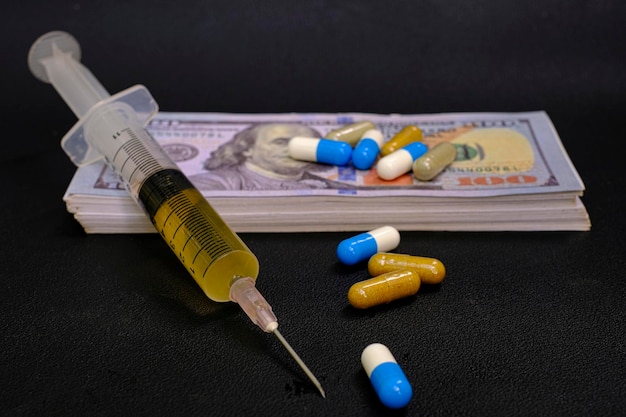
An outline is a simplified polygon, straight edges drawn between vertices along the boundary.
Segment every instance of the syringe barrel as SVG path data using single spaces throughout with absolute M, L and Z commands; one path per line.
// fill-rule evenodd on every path
M 179 168 L 146 130 L 139 121 L 133 109 L 124 102 L 113 102 L 99 106 L 93 110 L 85 121 L 84 128 L 85 138 L 104 158 L 107 162 L 124 180 L 127 188 L 133 198 L 140 204 L 138 197 L 140 188 L 146 179 L 158 171 Z
M 122 178 L 129 192 L 146 213 L 159 233 L 209 298 L 221 302 L 230 301 L 230 286 L 234 277 L 246 276 L 256 280 L 259 268 L 257 259 L 243 242 L 229 227 L 141 124 L 132 108 L 124 102 L 113 102 L 101 105 L 91 111 L 85 121 L 85 135 L 89 143 L 103 155 L 105 159 Z

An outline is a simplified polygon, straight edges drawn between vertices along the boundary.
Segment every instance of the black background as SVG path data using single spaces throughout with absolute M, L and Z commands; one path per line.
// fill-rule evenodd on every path
M 626 310 L 623 148 L 626 101 L 626 7 L 622 1 L 368 1 L 92 1 L 23 1 L 2 5 L 1 183 L 4 194 L 0 207 L 2 237 L 0 311 L 0 413 L 6 415 L 270 415 L 274 416 L 463 415 L 626 415 Z M 84 63 L 112 94 L 137 83 L 145 84 L 164 111 L 425 113 L 547 110 L 587 188 L 583 200 L 591 216 L 593 231 L 504 233 L 403 232 L 398 251 L 439 258 L 449 270 L 443 285 L 423 289 L 413 298 L 364 312 L 350 308 L 345 297 L 350 285 L 368 276 L 363 266 L 341 267 L 333 254 L 337 243 L 351 233 L 246 234 L 242 237 L 262 262 L 258 286 L 273 305 L 285 336 L 320 379 L 329 397 L 322 399 L 277 341 L 251 324 L 234 304 L 218 305 L 207 300 L 157 235 L 85 235 L 61 199 L 75 169 L 58 144 L 76 119 L 52 87 L 33 78 L 25 61 L 33 40 L 50 30 L 67 30 L 81 42 Z M 360 365 L 361 350 L 372 341 L 387 344 L 413 383 L 415 395 L 407 409 L 392 413 L 380 405 Z

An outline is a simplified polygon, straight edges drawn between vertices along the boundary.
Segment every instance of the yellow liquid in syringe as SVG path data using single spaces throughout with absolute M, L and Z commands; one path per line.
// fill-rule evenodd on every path
M 171 169 L 158 172 L 146 179 L 139 192 L 138 199 L 143 205 L 155 227 L 172 250 L 184 265 L 208 297 L 215 301 L 229 301 L 230 285 L 234 276 L 257 278 L 259 267 L 256 257 L 231 229 L 226 224 L 200 193 L 180 171 Z

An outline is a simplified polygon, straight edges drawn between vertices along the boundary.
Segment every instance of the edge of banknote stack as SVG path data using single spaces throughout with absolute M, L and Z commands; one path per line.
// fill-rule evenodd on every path
M 370 230 L 384 223 L 405 231 L 588 231 L 592 225 L 581 198 L 585 188 L 547 114 L 539 111 L 520 113 L 465 113 L 410 115 L 386 115 L 353 113 L 331 114 L 236 114 L 214 113 L 160 113 L 146 127 L 235 232 L 309 232 Z M 432 181 L 419 181 L 409 173 L 393 182 L 376 178 L 375 169 L 360 171 L 351 166 L 337 167 L 290 161 L 284 152 L 288 138 L 305 134 L 322 137 L 336 127 L 364 120 L 372 121 L 387 140 L 406 125 L 415 125 L 424 131 L 424 142 L 430 146 L 442 141 L 450 141 L 460 150 L 456 160 Z M 156 230 L 103 161 L 78 168 L 63 197 L 67 208 L 88 233 L 152 233 Z

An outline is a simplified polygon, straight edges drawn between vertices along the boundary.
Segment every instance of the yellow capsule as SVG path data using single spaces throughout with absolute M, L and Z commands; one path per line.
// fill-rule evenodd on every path
M 350 304 L 357 309 L 365 309 L 390 302 L 399 299 L 413 295 L 418 292 L 420 285 L 420 276 L 415 270 L 405 269 L 386 273 L 376 277 L 356 283 L 348 290 L 348 299 Z
M 381 156 L 385 156 L 411 143 L 416 142 L 422 141 L 423 135 L 421 130 L 417 126 L 411 125 L 407 125 L 389 140 L 381 149 Z
M 375 125 L 369 121 L 364 121 L 342 126 L 338 128 L 327 133 L 324 137 L 328 139 L 341 141 L 349 143 L 353 148 L 358 142 L 362 136 L 365 132 L 371 129 L 376 129 Z
M 432 179 L 436 176 L 455 160 L 457 155 L 456 146 L 449 142 L 441 142 L 426 153 L 414 161 L 412 167 L 413 172 L 416 178 L 423 181 L 428 181 Z
M 446 273 L 446 269 L 442 262 L 434 258 L 422 257 L 403 254 L 387 253 L 380 252 L 374 255 L 368 260 L 368 268 L 369 272 L 372 276 L 376 276 L 401 269 L 411 269 L 417 271 L 422 282 L 426 284 L 438 284 L 442 282 Z

